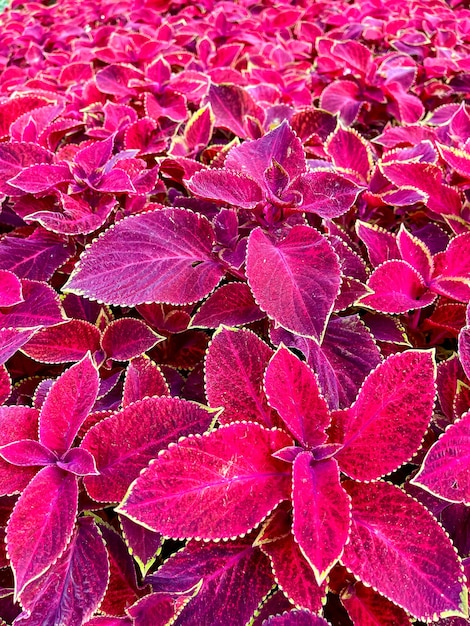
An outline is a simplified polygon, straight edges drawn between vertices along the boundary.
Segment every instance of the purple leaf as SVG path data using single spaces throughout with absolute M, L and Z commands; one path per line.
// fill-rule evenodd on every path
M 188 181 L 187 188 L 195 195 L 233 205 L 238 208 L 253 209 L 260 202 L 264 199 L 264 195 L 258 183 L 250 176 L 246 174 L 223 169 L 201 170 Z
M 341 486 L 338 465 L 335 459 L 315 461 L 310 452 L 304 452 L 295 459 L 293 469 L 293 534 L 303 554 L 312 568 L 318 584 L 323 582 L 331 568 L 340 557 L 348 537 L 350 522 L 350 498 Z
M 162 536 L 158 533 L 151 531 L 144 527 L 136 523 L 124 516 L 120 516 L 120 523 L 123 533 L 123 537 L 134 560 L 138 563 L 142 576 L 145 576 L 148 570 L 152 565 L 163 542 Z
M 191 542 L 183 549 L 167 560 L 159 570 L 148 579 L 155 591 L 182 592 L 199 585 L 200 589 L 181 612 L 179 617 L 174 621 L 175 626 L 200 626 L 205 623 L 214 626 L 234 626 L 248 623 L 256 610 L 271 588 L 273 583 L 268 558 L 257 548 L 252 546 L 249 539 L 242 539 L 222 544 Z
M 0 307 L 6 307 L 21 303 L 23 300 L 21 283 L 18 277 L 12 272 L 0 269 Z
M 222 324 L 226 326 L 237 326 L 246 324 L 263 318 L 264 316 L 255 302 L 249 286 L 245 283 L 232 282 L 218 287 L 215 292 L 208 297 L 191 320 L 191 327 L 216 328 Z
M 362 484 L 347 481 L 344 485 L 352 499 L 352 524 L 349 544 L 345 547 L 342 562 L 357 578 L 403 608 L 418 620 L 429 621 L 443 614 L 461 616 L 465 615 L 466 594 L 463 584 L 463 568 L 453 546 L 445 533 L 425 507 L 392 484 L 381 482 Z
M 212 83 L 209 90 L 208 99 L 215 116 L 215 126 L 226 128 L 240 137 L 245 138 L 248 136 L 246 128 L 246 116 L 251 116 L 256 119 L 262 117 L 262 109 L 257 106 L 246 90 L 239 86 L 234 84 L 216 84 Z
M 429 284 L 434 267 L 431 253 L 425 244 L 419 239 L 410 234 L 402 225 L 397 236 L 397 242 L 402 259 L 411 265 L 420 275 L 424 279 L 425 284 Z
M 126 373 L 124 385 L 122 406 L 125 407 L 132 403 L 142 399 L 148 396 L 166 396 L 170 395 L 168 385 L 159 367 L 147 357 L 143 355 L 132 359 L 129 364 Z
M 134 483 L 117 511 L 150 528 L 172 537 L 195 537 L 209 540 L 239 536 L 246 533 L 260 523 L 277 504 L 290 497 L 290 466 L 271 457 L 275 451 L 292 444 L 292 440 L 280 430 L 268 430 L 255 423 L 234 423 L 206 435 L 188 437 L 159 455 Z M 240 500 L 245 504 L 239 507 Z
M 361 188 L 353 182 L 333 172 L 325 171 L 313 171 L 303 175 L 295 182 L 294 189 L 302 194 L 303 201 L 298 205 L 298 210 L 306 212 L 312 212 L 317 214 L 326 219 L 332 219 L 340 216 L 347 212 L 353 205 L 356 200 Z
M 266 394 L 270 405 L 277 410 L 288 429 L 303 446 L 311 447 L 325 442 L 326 438 L 325 431 L 331 420 L 329 409 L 319 390 L 315 375 L 306 363 L 302 362 L 285 347 L 280 347 L 270 361 L 265 373 L 265 384 Z
M 38 430 L 38 421 L 39 415 L 37 410 L 24 406 L 4 406 L 0 408 L 0 445 L 3 446 L 24 439 L 36 439 Z M 23 467 L 12 467 L 10 463 L 0 458 L 0 494 L 11 494 L 22 491 L 36 474 L 37 468 Z
M 147 302 L 166 302 L 174 304 L 186 304 L 200 300 L 216 287 L 224 272 L 211 257 L 214 236 L 212 226 L 204 217 L 182 209 L 163 209 L 130 217 L 119 222 L 93 243 L 81 258 L 79 265 L 64 289 L 86 297 L 124 306 L 130 306 Z
M 264 372 L 273 353 L 271 349 L 251 331 L 223 328 L 215 334 L 207 352 L 205 365 L 206 387 L 206 393 L 209 405 L 213 407 L 224 407 L 223 411 L 219 418 L 220 423 L 226 424 L 241 420 L 253 421 L 267 427 L 277 425 L 279 421 L 276 414 L 269 406 L 263 390 L 263 380 Z
M 416 476 L 412 479 L 412 483 L 422 487 L 439 497 L 451 502 L 470 504 L 470 433 L 469 429 L 470 419 L 470 412 L 467 412 L 459 421 L 451 425 L 429 450 L 421 468 Z
M 17 618 L 16 623 L 22 626 L 42 626 L 46 623 L 62 623 L 68 626 L 82 626 L 94 613 L 103 598 L 108 580 L 108 560 L 103 541 L 91 516 L 78 519 L 77 529 L 65 551 L 48 571 L 28 585 L 21 595 L 21 602 L 26 614 Z
M 100 341 L 101 335 L 99 330 L 95 325 L 80 319 L 71 319 L 70 321 L 39 330 L 35 334 L 22 349 L 25 354 L 36 361 L 46 363 L 63 363 L 80 361 L 88 352 L 93 354 L 100 349 Z
M 39 326 L 51 326 L 64 321 L 67 319 L 60 303 L 59 297 L 52 287 L 44 283 L 23 279 L 22 284 L 24 301 L 11 307 L 4 312 L 0 312 L 0 328 L 7 329 L 35 329 Z M 6 333 L 5 338 L 6 342 L 20 340 L 19 337 L 10 337 Z M 28 338 L 32 336 L 31 333 Z
M 331 441 L 343 444 L 343 448 L 336 454 L 341 470 L 356 480 L 364 481 L 373 480 L 393 471 L 409 460 L 418 449 L 432 418 L 435 394 L 435 365 L 432 351 L 409 350 L 405 352 L 391 356 L 382 363 L 368 376 L 360 390 L 356 401 L 350 408 L 335 413 L 331 430 Z
M 261 309 L 283 327 L 295 333 L 317 339 L 322 337 L 340 287 L 340 268 L 338 258 L 328 241 L 319 233 L 311 227 L 298 225 L 293 227 L 281 241 L 273 241 L 259 227 L 251 233 L 248 244 L 246 269 L 249 283 L 255 298 Z
M 99 384 L 99 375 L 89 353 L 83 359 L 64 372 L 53 384 L 42 407 L 39 428 L 39 438 L 42 443 L 60 456 L 69 450 L 82 424 L 92 409 L 98 394 Z
M 263 626 L 330 626 L 328 622 L 322 618 L 306 610 L 297 610 L 297 609 L 279 615 L 268 618 L 267 620 L 263 622 Z
M 77 510 L 78 489 L 76 477 L 53 466 L 44 468 L 33 478 L 20 497 L 8 522 L 6 538 L 8 554 L 15 577 L 15 596 L 19 598 L 27 585 L 46 572 L 63 551 L 69 541 L 74 527 Z M 35 516 L 30 516 L 33 509 Z
M 352 586 L 351 584 L 341 595 L 341 601 L 355 625 L 367 624 L 371 626 L 411 626 L 411 620 L 404 610 L 391 602 L 372 589 L 359 582 Z
M 131 624 L 141 626 L 166 626 L 169 624 L 174 624 L 177 617 L 191 598 L 199 592 L 198 587 L 179 594 L 172 594 L 163 592 L 151 593 L 143 597 L 130 607 L 126 611 L 133 621 Z
M 120 361 L 126 361 L 140 355 L 153 347 L 165 338 L 155 332 L 141 320 L 130 318 L 122 318 L 112 322 L 106 327 L 101 340 L 101 345 L 107 357 Z
M 154 397 L 138 401 L 98 423 L 87 433 L 82 442 L 82 449 L 87 450 L 95 459 L 99 472 L 99 476 L 88 476 L 83 480 L 90 496 L 97 501 L 120 501 L 125 495 L 130 484 L 157 454 L 172 442 L 193 432 L 203 432 L 208 429 L 214 417 L 208 409 L 178 398 Z

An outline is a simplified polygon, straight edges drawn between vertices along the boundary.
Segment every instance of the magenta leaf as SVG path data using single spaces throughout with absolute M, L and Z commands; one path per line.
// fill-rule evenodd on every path
M 198 172 L 191 178 L 187 184 L 188 189 L 193 193 L 204 198 L 208 198 L 233 205 L 239 208 L 251 209 L 255 208 L 258 203 L 263 200 L 264 195 L 258 183 L 250 176 L 243 173 L 228 170 L 215 169 L 211 170 L 203 170 Z
M 123 407 L 149 396 L 166 396 L 170 395 L 168 385 L 159 367 L 147 357 L 143 355 L 132 359 L 129 364 L 126 373 L 123 392 Z
M 23 279 L 22 283 L 23 295 L 24 301 L 0 312 L 0 328 L 5 329 L 29 329 L 36 328 L 40 326 L 51 326 L 62 322 L 67 319 L 63 310 L 58 296 L 54 289 L 45 283 Z M 5 337 L 5 342 L 20 340 L 28 335 L 25 334 L 20 337 L 10 337 L 6 332 Z
M 97 397 L 99 388 L 99 375 L 89 353 L 83 359 L 64 372 L 53 384 L 42 407 L 39 428 L 39 438 L 42 443 L 60 456 L 69 450 L 82 424 L 92 409 Z
M 151 593 L 143 597 L 125 611 L 133 620 L 132 624 L 137 624 L 140 626 L 166 626 L 169 624 L 174 624 L 177 617 L 191 598 L 198 593 L 198 586 L 194 588 L 178 594 L 161 592 Z
M 66 471 L 78 476 L 97 475 L 98 473 L 95 461 L 92 455 L 88 451 L 81 448 L 72 448 L 63 457 L 62 459 L 57 462 L 57 466 Z
M 274 429 L 268 430 L 255 423 L 234 423 L 206 435 L 188 437 L 159 455 L 133 484 L 117 511 L 146 526 L 167 536 L 210 539 L 235 537 L 246 533 L 260 523 L 279 502 L 290 498 L 290 466 L 271 457 L 275 451 L 293 442 L 284 432 Z M 244 503 L 243 509 L 238 505 L 242 499 Z
M 72 319 L 70 321 L 38 330 L 22 349 L 25 354 L 36 361 L 46 363 L 63 363 L 80 361 L 88 352 L 93 354 L 100 349 L 101 333 L 96 326 L 84 320 Z
M 321 338 L 338 294 L 341 280 L 338 258 L 328 241 L 317 231 L 310 227 L 298 225 L 293 227 L 281 241 L 273 241 L 259 228 L 251 233 L 248 244 L 246 269 L 249 283 L 258 304 L 272 319 L 285 328 L 299 334 L 317 339 Z
M 60 556 L 70 539 L 76 518 L 78 493 L 76 477 L 53 466 L 44 468 L 35 476 L 19 498 L 8 523 L 6 537 L 8 554 L 15 577 L 15 596 L 19 598 L 27 585 L 46 572 L 55 560 Z M 33 509 L 35 516 L 30 516 Z
M 21 281 L 15 274 L 9 271 L 4 270 L 0 270 L 0 307 L 6 307 L 18 304 L 23 301 Z
M 277 410 L 288 429 L 303 446 L 315 446 L 325 442 L 326 438 L 325 431 L 331 420 L 329 409 L 319 390 L 317 380 L 313 372 L 306 363 L 301 361 L 285 347 L 281 347 L 271 359 L 265 373 L 265 390 L 270 405 Z
M 57 461 L 57 457 L 46 447 L 36 440 L 26 439 L 13 442 L 0 447 L 0 456 L 9 463 L 19 466 L 40 466 L 53 464 Z
M 13 186 L 27 193 L 35 194 L 47 191 L 64 182 L 70 182 L 72 178 L 69 167 L 65 164 L 50 165 L 46 164 L 36 164 L 28 167 L 22 170 L 15 176 L 8 181 L 8 184 Z
M 393 259 L 399 259 L 401 256 L 398 247 L 397 238 L 391 233 L 373 224 L 369 224 L 358 220 L 356 223 L 356 230 L 359 238 L 366 246 L 370 261 L 375 268 L 386 261 Z
M 155 332 L 141 320 L 130 318 L 122 318 L 112 322 L 106 327 L 101 340 L 101 345 L 108 358 L 120 361 L 126 361 L 140 355 L 153 347 L 164 338 Z
M 310 452 L 304 452 L 295 459 L 293 469 L 293 534 L 310 566 L 311 566 L 318 584 L 323 582 L 331 568 L 340 557 L 348 537 L 350 522 L 350 499 L 340 484 L 340 476 L 337 462 L 333 458 L 315 462 Z
M 162 536 L 158 533 L 151 531 L 144 527 L 136 523 L 124 516 L 120 516 L 120 523 L 123 533 L 123 537 L 130 552 L 139 566 L 142 576 L 145 576 L 148 570 L 154 562 L 157 554 L 163 542 Z
M 356 130 L 338 125 L 327 141 L 326 148 L 328 154 L 332 159 L 335 167 L 350 172 L 357 173 L 363 181 L 367 180 L 373 163 L 371 151 L 368 143 Z
M 11 443 L 26 439 L 34 440 L 37 436 L 39 415 L 36 409 L 24 406 L 2 406 L 0 409 L 0 445 L 5 446 Z M 0 458 L 0 493 L 3 495 L 22 491 L 28 484 L 37 472 L 37 468 L 25 467 L 13 467 L 6 461 Z
M 262 113 L 261 108 L 257 106 L 247 91 L 238 85 L 232 84 L 216 84 L 212 83 L 209 90 L 208 99 L 214 113 L 216 126 L 226 128 L 240 137 L 246 138 L 249 134 L 246 129 L 246 117 L 249 116 L 256 118 L 261 117 Z
M 263 626 L 330 626 L 326 620 L 306 610 L 296 610 L 298 609 L 268 618 L 267 620 L 263 622 Z
M 340 216 L 347 212 L 353 205 L 361 189 L 358 185 L 342 176 L 333 172 L 327 171 L 312 171 L 300 177 L 295 184 L 295 190 L 301 193 L 303 198 L 298 208 L 302 211 L 315 213 L 326 219 L 332 219 Z
M 90 496 L 97 501 L 120 501 L 125 495 L 130 484 L 157 454 L 172 442 L 193 432 L 203 432 L 208 429 L 214 417 L 208 409 L 180 398 L 154 397 L 138 401 L 98 423 L 87 433 L 82 442 L 82 449 L 89 452 L 96 460 L 99 476 L 86 476 L 84 483 Z
M 411 620 L 404 610 L 394 604 L 384 597 L 380 595 L 370 587 L 359 582 L 354 585 L 350 585 L 341 595 L 341 601 L 348 613 L 354 625 L 369 624 L 372 626 L 411 626 Z
M 199 626 L 203 624 L 214 626 L 225 626 L 229 624 L 247 624 L 256 610 L 271 588 L 273 583 L 268 558 L 257 548 L 252 546 L 250 539 L 241 539 L 227 543 L 208 544 L 197 542 L 189 542 L 186 547 L 167 560 L 157 572 L 147 578 L 156 592 L 185 592 L 199 584 L 200 588 L 174 622 L 175 626 Z
M 360 580 L 370 586 L 421 621 L 434 620 L 439 616 L 465 616 L 466 592 L 463 585 L 463 568 L 454 548 L 446 534 L 426 508 L 392 484 L 381 482 L 362 484 L 347 481 L 344 485 L 352 499 L 352 524 L 349 544 L 345 547 L 342 562 Z M 414 524 L 408 523 L 411 518 Z
M 470 412 L 466 412 L 459 421 L 451 425 L 429 450 L 421 468 L 416 476 L 412 479 L 412 483 L 422 487 L 439 497 L 451 502 L 470 504 L 470 433 L 469 429 L 470 419 Z
M 341 121 L 346 125 L 352 124 L 356 119 L 362 107 L 362 103 L 360 94 L 360 90 L 356 83 L 348 80 L 338 80 L 328 85 L 322 92 L 320 100 L 320 108 L 333 113 L 339 113 Z
M 207 352 L 205 365 L 206 387 L 206 393 L 209 405 L 215 408 L 220 407 L 224 409 L 219 418 L 220 423 L 225 424 L 241 420 L 257 422 L 266 427 L 277 425 L 278 421 L 277 415 L 269 406 L 263 390 L 263 375 L 273 352 L 266 344 L 253 333 L 247 330 L 234 330 L 223 328 L 215 334 Z
M 11 393 L 12 388 L 11 381 L 9 374 L 5 366 L 3 364 L 0 368 L 0 405 L 4 404 L 6 400 L 7 400 Z
M 42 163 L 50 163 L 53 157 L 52 153 L 37 144 L 26 142 L 10 142 L 0 144 L 0 192 L 11 196 L 21 194 L 18 190 L 7 182 L 25 168 L 31 165 Z
M 420 275 L 427 286 L 430 282 L 434 267 L 431 253 L 425 244 L 419 239 L 410 234 L 402 225 L 397 236 L 397 242 L 402 259 L 411 265 Z
M 192 327 L 215 328 L 222 324 L 226 326 L 237 326 L 246 324 L 261 319 L 264 315 L 256 304 L 249 286 L 245 283 L 232 282 L 221 286 L 216 289 L 201 306 L 192 319 L 191 324 Z
M 78 267 L 65 287 L 67 291 L 115 304 L 130 306 L 147 302 L 167 302 L 175 304 L 185 304 L 200 300 L 216 287 L 224 272 L 211 257 L 214 236 L 212 227 L 206 218 L 182 209 L 163 209 L 130 217 L 119 222 L 93 243 L 81 258 Z
M 410 459 L 419 447 L 432 418 L 435 394 L 435 368 L 433 351 L 408 350 L 402 353 L 391 356 L 371 372 L 361 388 L 356 401 L 350 408 L 335 413 L 331 430 L 331 441 L 343 444 L 342 448 L 336 455 L 342 471 L 357 480 L 364 481 L 376 479 L 395 470 Z
M 22 593 L 21 602 L 25 612 L 15 621 L 22 626 L 42 626 L 46 623 L 62 623 L 68 626 L 82 626 L 94 613 L 103 598 L 108 580 L 108 560 L 103 541 L 92 518 L 84 516 L 78 520 L 77 527 L 68 546 L 64 552 L 48 571 L 28 585 Z
M 326 594 L 326 582 L 318 586 L 313 571 L 303 555 L 291 532 L 289 532 L 286 536 L 274 541 L 264 543 L 260 548 L 269 556 L 275 578 L 277 583 L 287 597 L 298 607 L 302 607 L 317 613 L 322 609 L 322 604 Z

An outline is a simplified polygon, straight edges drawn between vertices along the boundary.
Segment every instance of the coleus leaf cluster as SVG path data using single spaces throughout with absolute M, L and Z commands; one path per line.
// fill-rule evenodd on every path
M 459 1 L 351 2 L 188 0 L 57 1 L 22 4 L 17 0 L 0 17 L 0 473 L 0 621 L 22 626 L 170 626 L 402 626 L 435 622 L 442 626 L 468 624 L 469 524 L 470 296 L 469 236 L 470 114 L 468 109 L 470 14 Z

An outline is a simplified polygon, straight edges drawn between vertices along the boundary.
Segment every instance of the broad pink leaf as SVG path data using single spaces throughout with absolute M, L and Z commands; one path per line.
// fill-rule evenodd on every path
M 266 344 L 253 333 L 247 330 L 234 330 L 223 328 L 215 334 L 209 346 L 205 360 L 206 393 L 209 405 L 213 407 L 223 407 L 224 409 L 218 420 L 224 424 L 242 420 L 257 422 L 267 427 L 277 425 L 279 420 L 276 414 L 269 406 L 263 390 L 263 375 L 273 352 Z
M 443 158 L 446 162 L 449 165 L 457 172 L 467 179 L 470 178 L 470 155 L 467 151 L 458 149 L 454 147 L 448 146 L 438 143 L 437 146 Z
M 214 125 L 214 117 L 210 105 L 207 104 L 196 112 L 187 123 L 184 132 L 184 138 L 188 147 L 192 151 L 199 150 L 207 146 L 211 138 Z
M 273 160 L 283 168 L 291 180 L 304 173 L 306 168 L 305 153 L 301 142 L 286 120 L 285 121 L 261 138 L 254 141 L 247 141 L 233 148 L 229 152 L 225 161 L 225 166 L 230 169 L 250 175 L 263 187 L 265 179 L 264 175 L 266 170 L 271 167 Z
M 52 465 L 43 469 L 33 478 L 20 497 L 9 520 L 6 537 L 8 554 L 15 577 L 15 593 L 18 598 L 27 585 L 46 572 L 63 551 L 69 541 L 74 527 L 77 510 L 78 490 L 76 477 Z M 34 509 L 34 517 L 30 514 Z
M 334 172 L 326 171 L 312 171 L 301 176 L 295 183 L 294 189 L 302 194 L 302 202 L 298 205 L 298 210 L 315 213 L 326 219 L 332 219 L 340 216 L 347 212 L 353 205 L 356 200 L 361 188 L 353 182 Z
M 264 543 L 261 548 L 270 558 L 274 576 L 277 583 L 288 598 L 298 607 L 302 607 L 317 613 L 322 609 L 322 604 L 326 595 L 326 582 L 319 586 L 316 580 L 312 569 L 301 552 L 291 532 L 279 540 Z
M 144 527 L 136 523 L 124 516 L 120 516 L 120 523 L 123 533 L 123 538 L 128 548 L 134 559 L 138 563 L 142 576 L 145 576 L 148 570 L 152 565 L 163 542 L 162 536 L 158 533 L 151 531 Z
M 261 602 L 272 587 L 273 582 L 268 558 L 257 548 L 252 546 L 249 538 L 226 543 L 208 544 L 193 541 L 165 562 L 159 570 L 148 579 L 155 591 L 181 593 L 200 585 L 200 589 L 189 602 L 175 622 L 175 626 L 199 626 L 203 624 L 214 626 L 229 626 L 248 623 Z
M 268 430 L 255 423 L 234 423 L 206 435 L 188 437 L 159 455 L 133 484 L 117 511 L 146 526 L 168 536 L 210 539 L 234 537 L 246 533 L 260 523 L 277 504 L 290 496 L 290 465 L 271 457 L 275 451 L 292 444 L 292 440 L 280 430 Z M 244 503 L 243 508 L 239 507 L 240 500 Z
M 206 218 L 182 209 L 164 209 L 130 217 L 119 222 L 93 243 L 81 258 L 78 267 L 65 287 L 67 291 L 115 304 L 131 306 L 147 302 L 167 302 L 175 304 L 186 304 L 200 300 L 216 287 L 224 272 L 211 257 L 214 236 L 212 227 Z
M 23 301 L 21 282 L 15 274 L 9 271 L 4 270 L 0 270 L 0 307 L 8 307 L 19 303 Z
M 260 202 L 264 199 L 264 195 L 259 185 L 251 176 L 233 171 L 224 169 L 214 169 L 212 170 L 203 170 L 197 173 L 188 181 L 187 186 L 190 191 L 196 195 L 204 198 L 208 198 L 233 205 L 238 208 L 253 209 Z
M 170 395 L 168 385 L 159 367 L 146 356 L 140 356 L 131 360 L 126 371 L 126 375 L 123 392 L 123 407 L 149 396 L 166 396 Z
M 280 325 L 293 332 L 318 339 L 322 336 L 339 290 L 341 280 L 339 262 L 336 254 L 327 240 L 313 228 L 299 225 L 293 227 L 281 241 L 273 241 L 259 228 L 251 233 L 248 244 L 246 270 L 250 287 L 259 306 Z
M 463 584 L 463 568 L 454 548 L 446 534 L 426 508 L 392 484 L 381 482 L 363 484 L 347 481 L 344 485 L 352 499 L 352 525 L 349 543 L 345 547 L 342 562 L 358 579 L 370 586 L 420 620 L 432 620 L 441 615 L 466 615 L 466 591 Z
M 98 71 L 95 77 L 97 88 L 103 93 L 110 94 L 121 97 L 133 94 L 134 90 L 128 86 L 130 80 L 138 80 L 143 78 L 143 74 L 131 65 L 123 63 L 113 63 Z
M 65 371 L 53 384 L 42 407 L 39 428 L 39 438 L 42 443 L 60 456 L 69 450 L 82 424 L 92 409 L 97 397 L 99 388 L 99 377 L 96 367 L 88 353 L 83 359 Z
M 323 91 L 320 98 L 320 108 L 334 114 L 339 113 L 341 121 L 346 125 L 351 125 L 356 119 L 362 107 L 362 103 L 361 99 L 360 90 L 356 83 L 348 80 L 338 80 L 329 84 Z
M 155 332 L 141 320 L 130 318 L 121 318 L 110 323 L 106 328 L 102 335 L 101 344 L 106 356 L 114 360 L 125 361 L 136 357 L 149 350 L 165 338 Z
M 366 295 L 359 300 L 361 304 L 370 307 L 379 312 L 396 314 L 403 313 L 416 309 L 424 308 L 433 302 L 436 297 L 426 286 L 423 278 L 408 262 L 401 260 L 390 260 L 377 267 L 369 279 L 367 285 L 374 293 Z
M 262 117 L 262 109 L 256 105 L 254 101 L 247 91 L 238 85 L 232 84 L 218 84 L 212 83 L 209 90 L 208 100 L 211 105 L 215 118 L 215 126 L 226 128 L 238 136 L 245 138 L 249 136 L 246 126 L 246 116 L 250 116 L 256 119 Z
M 24 406 L 2 406 L 0 409 L 0 445 L 3 446 L 24 439 L 33 439 L 37 438 L 39 413 L 36 409 Z M 0 494 L 11 494 L 22 491 L 28 484 L 37 472 L 37 468 L 25 467 L 12 467 L 10 463 L 1 459 L 0 462 Z
M 87 490 L 91 497 L 98 501 L 120 501 L 125 495 L 130 484 L 160 451 L 183 436 L 196 432 L 203 432 L 208 429 L 213 419 L 211 412 L 203 407 L 179 398 L 155 397 L 145 399 L 136 402 L 95 425 L 82 440 L 82 448 L 92 454 L 96 461 L 99 475 L 85 477 L 84 482 Z
M 97 475 L 98 473 L 95 461 L 92 455 L 88 451 L 81 448 L 71 448 L 57 463 L 58 467 L 77 476 Z
M 470 326 L 464 326 L 461 330 L 459 334 L 458 341 L 458 353 L 461 365 L 468 379 L 470 379 Z
M 331 436 L 331 441 L 343 444 L 343 448 L 335 455 L 343 472 L 358 480 L 364 481 L 376 479 L 395 470 L 410 459 L 419 447 L 432 418 L 435 394 L 435 365 L 432 351 L 409 350 L 389 357 L 368 376 L 360 390 L 357 399 L 350 408 L 334 414 Z
M 436 266 L 433 279 L 430 284 L 431 289 L 436 292 L 451 298 L 467 303 L 470 298 L 470 264 L 467 257 L 470 249 L 470 233 L 463 233 L 452 239 L 445 251 L 435 256 Z
M 397 242 L 402 259 L 410 264 L 420 275 L 424 279 L 425 284 L 429 284 L 434 267 L 431 252 L 421 240 L 411 234 L 402 226 L 397 236 Z
M 40 163 L 52 163 L 53 154 L 41 146 L 34 143 L 24 142 L 9 142 L 0 144 L 0 193 L 13 196 L 24 194 L 20 192 L 16 188 L 8 184 L 8 181 L 22 170 L 28 166 Z
M 39 326 L 51 326 L 64 321 L 67 319 L 61 305 L 57 293 L 47 284 L 40 282 L 23 279 L 22 284 L 24 301 L 0 313 L 0 328 L 5 329 L 35 329 Z M 22 335 L 21 339 L 18 337 L 10 337 L 6 332 L 5 337 L 5 343 L 20 341 L 25 336 L 28 340 L 31 335 Z
M 380 595 L 370 587 L 359 582 L 352 586 L 352 585 L 341 594 L 341 601 L 347 611 L 350 618 L 355 626 L 411 626 L 411 620 L 404 610 Z
M 192 319 L 191 324 L 192 327 L 215 328 L 222 324 L 229 326 L 237 326 L 246 324 L 261 319 L 264 315 L 256 304 L 250 289 L 246 283 L 233 282 L 221 286 L 216 289 L 201 306 Z
M 327 140 L 326 150 L 336 168 L 353 172 L 358 173 L 363 181 L 367 181 L 372 165 L 372 157 L 368 142 L 354 129 L 350 128 L 345 128 L 339 125 Z
M 133 625 L 144 626 L 168 626 L 168 624 L 174 624 L 176 618 L 181 612 L 192 597 L 198 593 L 198 587 L 189 590 L 185 593 L 174 594 L 161 592 L 151 593 L 143 597 L 125 611 L 133 620 Z
M 430 449 L 418 473 L 412 480 L 413 484 L 417 484 L 439 497 L 451 502 L 470 504 L 470 432 L 469 428 L 470 422 L 470 412 L 466 412 L 459 421 L 451 425 L 439 439 Z
M 30 439 L 21 439 L 21 440 L 6 444 L 0 447 L 0 456 L 9 463 L 19 466 L 40 466 L 53 464 L 57 461 L 57 457 L 47 448 L 38 441 Z
M 339 469 L 336 460 L 330 459 L 315 461 L 310 452 L 303 452 L 295 459 L 293 469 L 293 534 L 303 554 L 312 568 L 318 584 L 323 582 L 331 568 L 340 557 L 348 537 L 350 522 L 350 498 L 341 486 Z
M 100 341 L 101 335 L 99 330 L 95 325 L 80 319 L 72 319 L 65 323 L 38 330 L 22 349 L 24 353 L 36 361 L 46 363 L 59 363 L 76 362 L 83 358 L 89 350 L 92 354 L 100 350 Z
M 271 617 L 263 622 L 263 626 L 330 626 L 326 620 L 306 610 L 297 610 L 297 609 L 282 614 Z
M 360 240 L 366 245 L 369 258 L 373 266 L 377 267 L 386 261 L 393 259 L 398 259 L 401 257 L 396 237 L 387 231 L 373 224 L 369 224 L 358 220 L 356 223 L 356 231 Z
M 108 580 L 108 560 L 103 541 L 91 517 L 81 517 L 71 540 L 65 551 L 48 571 L 28 585 L 21 596 L 21 602 L 26 614 L 15 621 L 22 626 L 42 626 L 46 623 L 62 623 L 68 626 L 80 626 L 95 613 L 104 595 Z
M 265 373 L 265 390 L 270 405 L 276 409 L 289 430 L 302 445 L 311 447 L 324 443 L 326 439 L 325 430 L 329 425 L 331 418 L 328 407 L 319 390 L 317 380 L 313 372 L 307 364 L 301 361 L 285 347 L 281 347 L 271 359 Z
M 8 181 L 8 184 L 21 190 L 27 193 L 35 194 L 47 191 L 55 187 L 61 183 L 67 182 L 71 182 L 72 178 L 68 165 L 64 164 L 51 165 L 45 164 L 32 165 L 22 170 L 15 176 Z
M 8 372 L 5 366 L 3 364 L 0 368 L 0 405 L 4 404 L 10 395 L 12 387 L 11 386 L 11 380 Z

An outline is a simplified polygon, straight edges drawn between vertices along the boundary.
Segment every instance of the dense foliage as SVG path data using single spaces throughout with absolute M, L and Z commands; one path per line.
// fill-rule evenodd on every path
M 466 574 L 470 569 L 470 177 L 470 11 L 445 0 L 295 0 L 59 0 L 13 4 L 0 18 L 0 534 L 0 623 L 27 626 L 400 626 L 434 621 L 441 626 L 469 625 Z

